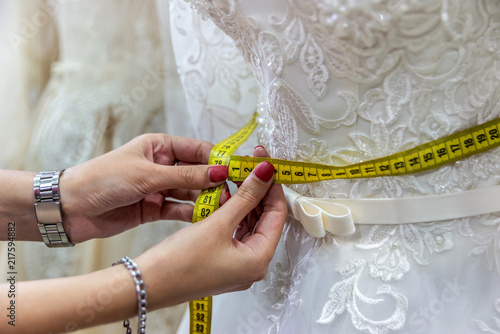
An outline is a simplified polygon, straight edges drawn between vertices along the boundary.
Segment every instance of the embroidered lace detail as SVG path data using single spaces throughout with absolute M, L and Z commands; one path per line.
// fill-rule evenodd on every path
M 443 0 L 356 0 L 284 0 L 270 10 L 263 0 L 255 0 L 250 4 L 233 0 L 207 1 L 188 1 L 203 17 L 211 19 L 230 38 L 250 67 L 259 86 L 259 139 L 274 157 L 338 165 L 351 164 L 393 154 L 497 117 L 500 110 L 500 4 L 493 0 L 470 2 Z M 330 288 L 321 312 L 314 314 L 317 324 L 333 326 L 348 315 L 355 329 L 371 333 L 384 333 L 406 329 L 409 310 L 412 306 L 411 293 L 398 283 L 407 283 L 416 267 L 431 270 L 438 255 L 470 249 L 471 257 L 485 255 L 492 269 L 500 267 L 500 231 L 496 214 L 448 221 L 417 224 L 363 227 L 353 247 L 353 254 L 342 259 L 333 275 L 322 278 Z M 430 194 L 441 194 L 494 185 L 500 172 L 500 148 L 431 171 L 409 176 L 353 180 L 340 180 L 292 186 L 299 193 L 310 196 L 332 198 L 396 198 Z M 291 222 L 284 234 L 286 260 L 275 265 L 270 271 L 265 292 L 274 303 L 269 316 L 273 323 L 266 332 L 279 333 L 281 326 L 293 312 L 301 307 L 301 274 L 314 259 L 316 252 L 323 245 L 337 243 L 334 238 L 312 240 Z M 392 303 L 385 318 L 381 320 L 371 316 L 380 303 Z M 365 280 L 377 285 L 374 298 L 362 289 Z M 477 322 L 481 329 L 492 328 Z M 309 247 L 308 251 L 297 251 Z
M 198 15 L 192 12 L 187 4 L 181 0 L 171 1 L 170 12 L 173 44 L 185 46 L 174 48 L 176 69 L 186 96 L 187 108 L 195 129 L 195 133 L 197 137 L 214 142 L 218 142 L 238 130 L 250 117 L 254 111 L 255 101 L 258 94 L 257 84 L 249 67 L 230 38 L 223 33 L 210 21 L 205 21 Z M 176 118 L 176 113 L 179 108 L 174 102 L 166 101 L 172 107 L 167 109 L 167 117 Z M 273 51 L 272 40 L 264 36 L 260 39 L 263 45 L 269 45 L 269 52 Z
M 362 294 L 357 285 L 363 271 L 367 269 L 372 278 L 388 282 L 402 280 L 404 276 L 410 269 L 409 254 L 419 265 L 428 265 L 429 263 L 424 254 L 426 250 L 428 254 L 443 252 L 453 247 L 452 231 L 455 222 L 445 223 L 415 224 L 388 226 L 374 226 L 370 231 L 367 237 L 362 243 L 354 247 L 368 251 L 373 255 L 367 260 L 355 260 L 338 270 L 341 275 L 347 278 L 333 285 L 330 290 L 329 299 L 324 306 L 318 322 L 325 324 L 334 321 L 335 317 L 347 311 L 351 316 L 354 326 L 360 330 L 366 330 L 370 333 L 386 333 L 390 330 L 396 330 L 401 329 L 405 322 L 408 305 L 408 300 L 403 294 L 399 293 L 390 285 L 384 284 L 377 289 L 376 295 L 387 295 L 394 300 L 395 306 L 394 311 L 391 316 L 382 321 L 377 321 L 366 318 L 358 307 L 357 299 L 366 304 L 375 305 L 384 300 L 370 298 Z
M 447 223 L 436 223 L 378 226 L 373 227 L 365 241 L 362 244 L 356 245 L 357 249 L 372 250 L 373 255 L 368 264 L 371 277 L 380 279 L 385 282 L 402 279 L 405 273 L 409 271 L 410 265 L 407 255 L 411 255 L 416 262 L 421 265 L 426 265 L 430 262 L 423 256 L 426 248 L 430 254 L 451 249 L 453 245 L 451 229 L 452 230 L 455 222 L 449 222 Z
M 266 333 L 280 333 L 280 322 L 283 316 L 289 313 L 291 308 L 300 309 L 302 302 L 300 298 L 300 286 L 302 282 L 302 271 L 309 266 L 311 257 L 323 243 L 330 243 L 334 240 L 330 238 L 320 239 L 316 239 L 311 237 L 301 228 L 299 222 L 286 222 L 283 234 L 285 245 L 285 259 L 281 262 L 276 262 L 265 281 L 265 287 L 262 291 L 267 297 L 272 302 L 268 317 L 271 321 L 273 325 L 266 329 Z M 288 247 L 289 242 L 299 242 L 300 244 L 310 246 L 308 251 L 295 263 L 292 249 Z
M 351 316 L 354 326 L 359 330 L 367 330 L 371 333 L 386 333 L 392 330 L 396 330 L 401 328 L 405 321 L 405 313 L 408 307 L 408 302 L 405 296 L 395 291 L 391 286 L 387 285 L 380 286 L 375 295 L 386 295 L 394 300 L 395 306 L 395 310 L 391 317 L 381 321 L 377 321 L 366 318 L 360 311 L 358 307 L 358 300 L 366 304 L 375 305 L 380 303 L 384 300 L 371 298 L 361 293 L 357 286 L 358 280 L 366 264 L 365 261 L 355 261 L 351 266 L 344 267 L 340 272 L 346 279 L 334 284 L 331 289 L 328 296 L 329 300 L 325 305 L 318 323 L 323 324 L 327 324 L 333 322 L 336 316 L 341 314 L 347 311 Z
M 500 318 L 496 317 L 493 318 L 494 327 L 491 327 L 487 325 L 484 321 L 475 319 L 472 320 L 482 332 L 490 333 L 495 334 L 500 334 Z M 500 317 L 500 299 L 497 299 L 494 304 L 494 308 Z
M 476 224 L 472 224 L 467 218 L 460 224 L 459 229 L 460 233 L 464 236 L 470 238 L 475 245 L 470 252 L 471 256 L 485 255 L 487 258 L 491 269 L 496 269 L 496 270 L 500 276 L 500 216 L 496 214 L 481 216 Z

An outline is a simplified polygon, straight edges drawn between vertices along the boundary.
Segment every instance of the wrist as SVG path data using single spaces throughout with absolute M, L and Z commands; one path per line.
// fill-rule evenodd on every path
M 0 183 L 2 186 L 0 189 L 0 198 L 2 202 L 0 206 L 0 223 L 16 222 L 16 239 L 30 241 L 41 241 L 42 239 L 37 226 L 37 221 L 34 208 L 33 184 L 33 180 L 36 174 L 32 172 L 14 171 L 6 171 L 2 170 L 0 173 Z M 0 236 L 8 229 L 1 229 Z
M 152 311 L 179 304 L 200 297 L 195 288 L 199 282 L 199 277 L 191 262 L 186 260 L 185 256 L 180 249 L 169 245 L 171 240 L 168 238 L 160 244 L 153 247 L 136 258 L 134 260 L 140 268 L 145 283 L 147 287 L 148 299 L 148 311 Z
M 79 188 L 78 181 L 77 173 L 75 173 L 74 166 L 70 168 L 66 169 L 60 178 L 59 188 L 60 192 L 60 201 L 63 214 L 64 224 L 66 232 L 71 240 L 78 242 L 77 239 L 79 239 L 75 235 L 76 232 L 74 228 L 73 222 L 78 214 L 78 205 L 79 203 L 77 199 L 78 195 L 77 193 Z

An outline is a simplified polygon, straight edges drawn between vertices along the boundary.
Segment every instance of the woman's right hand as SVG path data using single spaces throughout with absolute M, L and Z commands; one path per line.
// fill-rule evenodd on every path
M 241 185 L 236 193 L 218 210 L 202 221 L 181 229 L 137 258 L 136 261 L 143 274 L 148 293 L 148 308 L 155 309 L 221 293 L 247 289 L 255 282 L 264 278 L 280 238 L 287 212 L 285 200 L 281 185 L 272 183 L 274 168 L 269 162 L 261 162 Z M 263 147 L 257 147 L 253 153 L 257 156 L 268 156 Z

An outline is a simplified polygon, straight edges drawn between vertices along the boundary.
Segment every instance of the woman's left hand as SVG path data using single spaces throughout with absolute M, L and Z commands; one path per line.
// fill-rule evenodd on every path
M 61 177 L 60 185 L 61 201 L 64 217 L 64 226 L 71 242 L 78 243 L 94 238 L 108 237 L 122 232 L 143 223 L 163 219 L 191 221 L 193 209 L 192 204 L 166 200 L 166 198 L 194 201 L 199 194 L 199 190 L 223 184 L 227 177 L 227 166 L 206 166 L 212 145 L 210 142 L 161 134 L 148 134 L 137 137 L 121 147 L 101 156 L 66 170 Z M 228 192 L 222 195 L 222 202 L 227 200 Z

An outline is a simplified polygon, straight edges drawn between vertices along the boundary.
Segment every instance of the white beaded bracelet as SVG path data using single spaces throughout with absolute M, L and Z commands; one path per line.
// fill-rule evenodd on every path
M 142 278 L 142 275 L 136 263 L 131 259 L 127 255 L 121 259 L 113 263 L 112 266 L 122 263 L 128 268 L 135 282 L 138 300 L 138 334 L 146 334 L 146 305 L 147 307 L 145 283 Z M 125 319 L 123 323 L 123 327 L 127 328 L 126 334 L 131 334 L 132 332 L 129 320 Z

